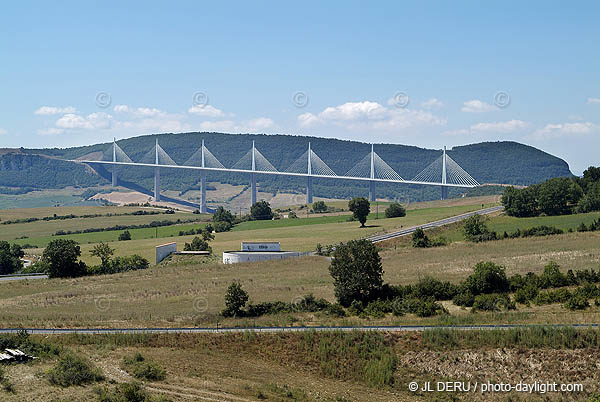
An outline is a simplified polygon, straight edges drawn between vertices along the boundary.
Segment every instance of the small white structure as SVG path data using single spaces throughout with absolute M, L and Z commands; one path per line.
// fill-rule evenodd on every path
M 174 242 L 165 244 L 157 246 L 156 247 L 156 264 L 160 263 L 163 260 L 171 254 L 176 252 L 177 250 L 177 244 Z
M 293 257 L 297 257 L 301 255 L 301 253 L 296 251 L 281 251 L 279 242 L 241 242 L 241 251 L 229 251 L 223 252 L 223 264 L 231 264 L 245 262 L 252 262 L 279 259 L 283 259 Z

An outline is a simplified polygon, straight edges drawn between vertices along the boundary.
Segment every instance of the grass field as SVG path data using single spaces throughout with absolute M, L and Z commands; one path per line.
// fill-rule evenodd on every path
M 314 250 L 317 243 L 325 245 L 404 227 L 417 225 L 481 208 L 478 200 L 473 200 L 475 204 L 455 205 L 444 207 L 433 207 L 409 210 L 406 217 L 390 219 L 383 218 L 383 213 L 379 213 L 380 219 L 376 219 L 377 213 L 371 213 L 366 228 L 360 228 L 359 222 L 348 222 L 349 215 L 328 215 L 315 217 L 266 221 L 252 221 L 240 223 L 230 232 L 218 233 L 211 245 L 215 253 L 219 254 L 227 250 L 238 250 L 242 240 L 261 240 L 280 241 L 283 249 L 305 251 Z M 178 249 L 183 249 L 184 242 L 190 242 L 194 236 L 178 236 L 179 232 L 202 227 L 201 223 L 154 228 L 130 229 L 132 240 L 124 242 L 116 240 L 122 231 L 108 231 L 60 236 L 47 235 L 38 237 L 33 236 L 15 241 L 21 244 L 27 243 L 42 247 L 57 238 L 73 239 L 82 245 L 83 259 L 87 262 L 94 264 L 99 262 L 90 256 L 89 252 L 95 243 L 102 241 L 107 242 L 116 250 L 116 255 L 127 255 L 134 252 L 152 261 L 154 260 L 155 246 L 173 241 L 178 242 Z M 31 228 L 39 233 L 54 233 L 59 226 L 63 231 L 67 227 L 102 227 L 103 220 L 109 218 L 90 218 L 81 220 L 75 219 L 62 221 L 36 222 L 25 224 L 6 225 L 12 238 L 22 236 L 20 229 Z M 160 215 L 121 217 L 113 217 L 117 222 L 122 218 L 129 218 L 132 223 L 147 223 L 153 220 L 174 220 L 179 217 L 186 219 L 198 217 L 198 215 L 182 213 L 174 215 Z M 42 249 L 33 249 L 31 253 L 40 254 Z M 100 207 L 101 212 L 108 207 Z M 107 222 L 103 226 L 111 226 Z

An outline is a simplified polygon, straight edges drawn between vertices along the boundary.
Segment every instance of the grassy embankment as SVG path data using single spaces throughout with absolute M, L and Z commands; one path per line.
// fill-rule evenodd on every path
M 167 372 L 163 380 L 145 380 L 144 387 L 150 394 L 168 396 L 173 402 L 198 400 L 243 401 L 268 400 L 338 402 L 342 401 L 441 400 L 452 397 L 468 400 L 520 400 L 524 394 L 514 393 L 483 394 L 479 392 L 461 393 L 408 391 L 408 382 L 443 381 L 509 383 L 543 381 L 584 384 L 584 391 L 580 393 L 525 394 L 528 400 L 588 400 L 593 393 L 598 392 L 600 331 L 552 328 L 484 331 L 463 331 L 433 330 L 422 333 L 324 333 L 310 332 L 299 334 L 219 334 L 68 336 L 30 337 L 28 343 L 16 346 L 42 351 L 40 359 L 28 364 L 7 366 L 4 376 L 12 385 L 12 394 L 0 389 L 0 400 L 29 402 L 66 400 L 99 401 L 94 389 L 102 387 L 110 390 L 122 383 L 135 381 L 123 358 L 137 353 Z M 106 378 L 101 383 L 67 387 L 51 386 L 46 373 L 66 354 L 86 357 Z M 1 342 L 13 345 L 14 338 L 3 336 Z

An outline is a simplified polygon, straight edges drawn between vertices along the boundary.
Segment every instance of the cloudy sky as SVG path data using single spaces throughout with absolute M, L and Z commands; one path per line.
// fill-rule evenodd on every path
M 37 3 L 24 1 L 4 4 L 0 17 L 0 147 L 59 147 L 89 144 L 149 133 L 203 131 L 238 133 L 278 133 L 342 138 L 379 143 L 396 143 L 438 148 L 484 141 L 513 140 L 533 145 L 567 160 L 574 173 L 581 173 L 588 165 L 599 165 L 600 131 L 600 3 L 540 1 L 462 2 L 437 1 L 391 2 L 278 2 L 121 1 Z

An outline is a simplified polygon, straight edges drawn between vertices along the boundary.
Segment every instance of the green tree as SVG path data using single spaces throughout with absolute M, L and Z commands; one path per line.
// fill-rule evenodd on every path
M 86 271 L 86 265 L 81 261 L 77 261 L 81 254 L 80 246 L 73 240 L 61 239 L 57 239 L 50 242 L 45 249 L 42 256 L 42 260 L 47 267 L 49 276 L 53 278 L 56 277 L 76 277 L 85 275 Z
M 537 186 L 532 186 L 522 189 L 517 189 L 511 186 L 506 188 L 501 200 L 507 214 L 511 216 L 520 217 L 531 217 L 539 215 L 537 200 Z
M 347 243 L 338 245 L 334 252 L 329 271 L 334 280 L 334 290 L 336 298 L 342 306 L 348 307 L 354 301 L 365 302 L 374 299 L 382 288 L 383 282 L 382 276 L 383 272 L 381 258 L 375 245 L 367 240 L 352 240 Z
M 225 308 L 222 313 L 223 316 L 228 317 L 234 317 L 238 316 L 242 313 L 245 306 L 249 298 L 248 293 L 244 290 L 239 282 L 232 282 L 229 286 L 226 293 L 225 298 Z
M 569 178 L 555 178 L 546 181 L 538 185 L 538 204 L 541 212 L 551 216 L 568 214 L 572 213 L 574 207 L 583 196 L 583 192 L 580 186 L 573 180 Z
M 389 205 L 389 207 L 385 210 L 385 214 L 386 218 L 389 218 L 402 217 L 406 216 L 406 211 L 404 207 L 399 203 L 393 203 Z
M 431 240 L 428 237 L 425 233 L 423 229 L 419 227 L 413 232 L 412 237 L 412 246 L 418 248 L 427 248 L 432 246 Z
M 12 274 L 18 271 L 23 268 L 23 263 L 20 258 L 24 256 L 23 250 L 20 245 L 16 244 L 11 245 L 5 241 L 0 241 L 0 275 Z
M 362 197 L 356 197 L 348 202 L 349 210 L 353 213 L 353 217 L 361 223 L 361 227 L 364 227 L 367 220 L 367 217 L 370 211 L 370 203 L 366 198 Z
M 184 247 L 184 251 L 212 251 L 211 247 L 209 245 L 208 241 L 203 238 L 197 237 L 198 236 L 194 237 L 191 243 L 185 243 Z
M 90 255 L 97 257 L 101 259 L 101 264 L 105 269 L 110 264 L 110 260 L 115 250 L 110 247 L 107 243 L 102 242 L 93 247 Z
M 273 213 L 269 203 L 263 200 L 260 201 L 251 206 L 250 214 L 252 220 L 271 220 L 273 217 Z
M 231 224 L 233 223 L 234 219 L 234 217 L 232 213 L 228 210 L 221 206 L 219 206 L 215 212 L 215 213 L 212 218 L 214 222 L 227 222 Z
M 312 208 L 315 213 L 322 213 L 327 211 L 329 209 L 328 208 L 324 201 L 320 200 L 313 203 Z
M 118 240 L 120 241 L 124 241 L 131 240 L 131 235 L 129 231 L 130 230 L 125 230 L 124 232 L 119 235 Z

